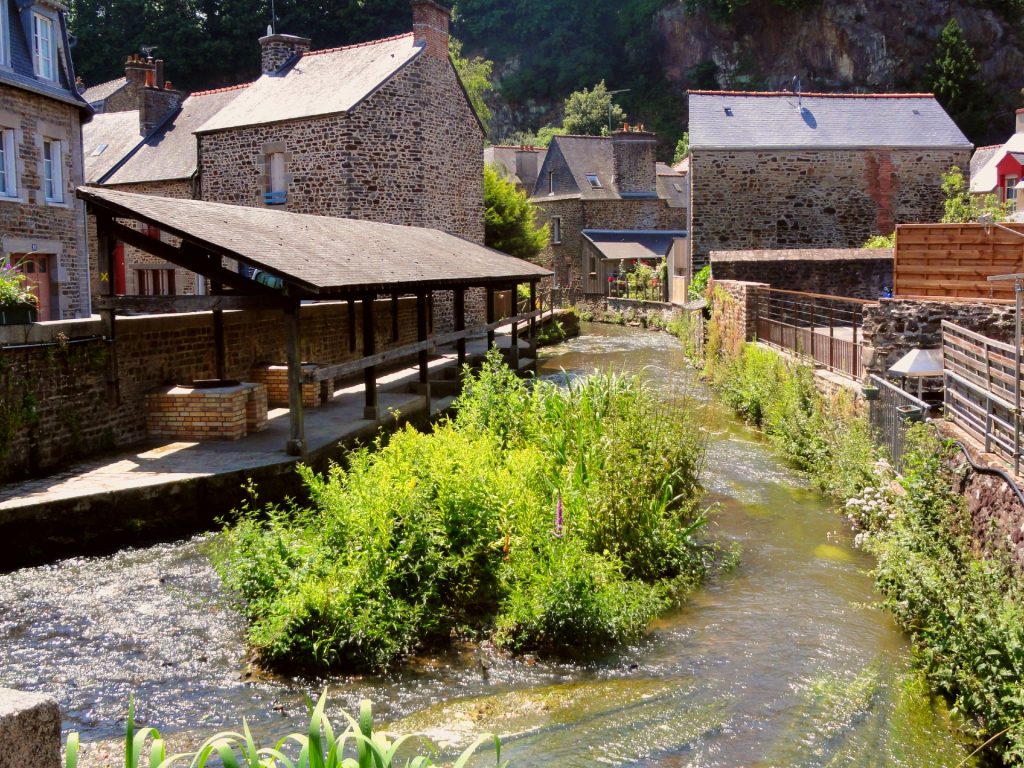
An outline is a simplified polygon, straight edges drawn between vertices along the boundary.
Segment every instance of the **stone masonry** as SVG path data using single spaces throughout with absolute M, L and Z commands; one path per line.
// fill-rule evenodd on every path
M 51 698 L 43 695 L 0 688 L 0 768 L 58 768 L 61 764 L 60 746 L 61 742 L 61 714 L 57 702 Z
M 874 300 L 882 296 L 887 288 L 891 291 L 893 284 L 893 249 L 793 249 L 787 250 L 743 251 L 713 251 L 710 255 L 714 279 L 768 283 L 774 288 L 837 296 Z
M 85 211 L 74 195 L 75 188 L 83 183 L 84 173 L 80 129 L 80 108 L 0 83 L 0 126 L 15 130 L 17 197 L 0 197 L 0 221 L 2 225 L 2 255 L 34 252 L 50 256 L 51 319 L 68 319 L 88 316 L 90 310 Z M 62 148 L 63 203 L 49 203 L 43 197 L 43 138 L 61 141 Z
M 921 150 L 818 150 L 766 151 L 693 150 L 690 158 L 691 199 L 689 228 L 694 269 L 706 265 L 710 251 L 724 250 L 823 247 L 846 248 L 858 247 L 874 234 L 889 234 L 898 223 L 938 221 L 942 214 L 941 176 L 954 164 L 964 168 L 969 161 L 968 150 Z

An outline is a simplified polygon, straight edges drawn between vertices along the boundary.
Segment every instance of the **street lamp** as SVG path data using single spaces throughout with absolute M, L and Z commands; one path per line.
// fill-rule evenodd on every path
M 631 91 L 631 89 L 620 89 L 607 92 L 609 96 L 608 113 L 608 125 L 609 135 L 612 131 L 612 108 L 613 104 L 611 96 Z

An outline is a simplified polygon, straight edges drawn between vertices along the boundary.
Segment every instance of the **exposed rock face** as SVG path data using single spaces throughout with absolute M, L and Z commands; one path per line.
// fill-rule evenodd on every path
M 952 17 L 957 19 L 974 49 L 985 81 L 1010 106 L 1016 106 L 1019 90 L 1024 83 L 1024 51 L 1021 35 L 1014 25 L 989 9 L 950 0 L 858 0 L 854 2 L 822 2 L 811 8 L 790 11 L 769 0 L 752 0 L 741 8 L 728 26 L 714 22 L 705 11 L 689 16 L 681 2 L 668 7 L 655 19 L 662 42 L 661 61 L 668 80 L 682 88 L 698 87 L 696 71 L 712 62 L 716 67 L 719 88 L 788 88 L 794 75 L 800 75 L 804 91 L 924 89 L 926 67 L 932 60 L 941 30 Z M 1012 113 L 1001 117 L 996 130 L 999 141 L 1012 130 Z

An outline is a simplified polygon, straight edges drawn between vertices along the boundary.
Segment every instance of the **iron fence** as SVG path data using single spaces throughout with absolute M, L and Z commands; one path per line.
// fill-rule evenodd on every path
M 774 289 L 766 289 L 758 295 L 756 305 L 756 334 L 759 341 L 790 351 L 836 373 L 858 380 L 862 376 L 863 306 L 870 301 L 849 298 Z
M 631 283 L 626 277 L 609 278 L 607 296 L 611 298 L 619 298 L 643 301 L 664 302 L 668 301 L 668 284 L 656 279 L 642 285 L 635 282 Z
M 875 442 L 885 448 L 897 472 L 902 472 L 907 430 L 914 423 L 923 421 L 930 412 L 930 406 L 925 402 L 917 398 L 884 379 L 873 374 L 868 377 L 868 386 L 876 388 L 877 392 L 866 388 L 867 392 L 871 392 L 869 403 L 869 416 L 872 432 Z

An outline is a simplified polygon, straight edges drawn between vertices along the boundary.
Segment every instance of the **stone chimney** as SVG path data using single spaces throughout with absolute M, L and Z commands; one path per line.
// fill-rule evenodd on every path
M 128 57 L 125 63 L 125 76 L 128 83 L 135 88 L 140 88 L 144 86 L 151 73 L 155 73 L 155 63 L 136 54 Z
M 615 182 L 619 195 L 630 197 L 657 197 L 656 154 L 657 144 L 655 134 L 641 130 L 628 131 L 624 130 L 611 133 Z
M 522 147 L 515 149 L 516 176 L 519 178 L 525 189 L 532 191 L 536 183 L 539 173 L 540 160 L 542 153 L 533 148 Z
M 279 71 L 293 56 L 303 54 L 309 51 L 311 46 L 311 39 L 285 34 L 271 34 L 259 39 L 262 51 L 261 61 L 263 74 L 273 74 Z
M 1016 116 L 1015 133 L 1024 133 L 1024 109 L 1017 109 L 1016 112 Z
M 171 83 L 166 83 L 166 87 L 157 87 L 154 71 L 153 85 L 144 85 L 139 91 L 139 112 L 140 134 L 146 136 L 162 123 L 173 112 L 177 110 L 187 95 L 169 87 Z
M 426 55 L 448 62 L 449 57 L 449 28 L 451 17 L 451 9 L 434 0 L 411 0 L 413 19 L 413 31 L 415 44 L 424 45 Z

